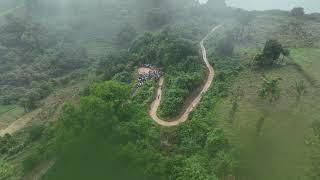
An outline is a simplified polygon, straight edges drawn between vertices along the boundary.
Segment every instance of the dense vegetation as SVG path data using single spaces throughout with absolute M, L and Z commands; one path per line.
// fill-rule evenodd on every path
M 69 82 L 66 75 L 73 76 L 69 73 L 74 73 L 79 69 L 86 65 L 87 59 L 86 51 L 83 49 L 76 46 L 70 42 L 63 40 L 63 36 L 50 32 L 44 27 L 39 24 L 23 19 L 10 16 L 7 19 L 6 24 L 1 27 L 0 34 L 1 49 L 0 90 L 0 102 L 2 105 L 17 104 L 18 102 L 24 107 L 26 112 L 35 109 L 37 101 L 42 99 L 50 94 L 56 86 L 62 86 Z
M 318 14 L 306 14 L 303 8 L 295 8 L 291 11 L 247 11 L 227 7 L 224 0 L 209 0 L 205 6 L 190 0 L 134 0 L 130 1 L 72 0 L 27 0 L 25 6 L 17 10 L 17 14 L 6 16 L 0 28 L 0 131 L 19 117 L 19 113 L 9 119 L 4 117 L 22 107 L 27 115 L 21 119 L 27 123 L 25 127 L 17 132 L 0 136 L 0 179 L 31 179 L 38 175 L 47 180 L 66 179 L 166 179 L 191 180 L 242 179 L 319 179 L 320 130 L 318 110 L 319 52 L 320 42 Z M 203 63 L 198 43 L 213 26 L 222 23 L 223 27 L 206 41 L 209 62 L 214 66 L 216 73 L 213 86 L 204 94 L 200 103 L 186 122 L 176 127 L 165 128 L 159 126 L 149 117 L 148 110 L 154 95 L 157 81 L 149 81 L 139 88 L 135 87 L 137 66 L 145 63 L 151 64 L 165 72 L 162 100 L 158 114 L 161 118 L 170 120 L 181 113 L 190 96 L 196 94 L 206 78 L 207 71 Z M 79 91 L 74 90 L 73 84 L 80 84 L 87 81 Z M 20 5 L 13 1 L 3 6 Z M 68 93 L 61 95 L 61 91 L 69 89 Z
M 181 110 L 186 98 L 191 94 L 193 90 L 199 86 L 205 78 L 205 69 L 200 56 L 196 45 L 184 39 L 178 38 L 178 36 L 165 31 L 157 35 L 146 34 L 134 41 L 132 48 L 130 50 L 139 63 L 146 63 L 153 64 L 163 69 L 166 74 L 165 76 L 164 97 L 161 104 L 159 115 L 165 118 L 171 118 L 177 115 Z
M 104 179 L 105 177 L 125 179 L 130 177 L 132 179 L 183 179 L 187 178 L 196 179 L 209 179 L 226 176 L 232 173 L 234 167 L 232 155 L 230 153 L 231 147 L 222 130 L 212 128 L 212 121 L 198 121 L 201 116 L 201 111 L 205 111 L 210 102 L 205 102 L 201 108 L 188 123 L 176 129 L 166 130 L 162 130 L 156 127 L 149 118 L 144 107 L 140 103 L 135 103 L 135 99 L 130 100 L 130 89 L 128 85 L 114 81 L 105 81 L 107 82 L 96 83 L 91 86 L 89 96 L 83 97 L 78 108 L 71 105 L 66 105 L 58 123 L 55 148 L 59 156 L 58 160 L 47 176 L 48 179 L 67 179 L 76 177 L 78 179 L 86 179 L 89 177 L 95 177 L 95 179 Z M 88 158 L 85 164 L 82 163 L 85 156 Z M 121 173 L 125 168 L 128 173 L 125 174 Z M 71 172 L 77 172 L 77 175 Z

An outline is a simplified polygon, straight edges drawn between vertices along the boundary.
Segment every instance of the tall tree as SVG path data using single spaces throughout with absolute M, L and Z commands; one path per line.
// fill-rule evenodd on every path
M 291 10 L 291 14 L 292 16 L 296 16 L 299 17 L 304 15 L 305 14 L 304 9 L 305 8 L 300 7 L 296 7 Z
M 254 59 L 256 63 L 257 64 L 261 66 L 272 65 L 276 64 L 277 63 L 280 56 L 284 51 L 284 50 L 281 44 L 276 40 L 268 40 L 265 44 L 265 46 L 262 54 L 258 54 Z

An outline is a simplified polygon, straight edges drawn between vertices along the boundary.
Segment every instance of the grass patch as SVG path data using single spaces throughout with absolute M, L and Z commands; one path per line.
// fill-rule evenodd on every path
M 0 115 L 1 115 L 8 112 L 13 110 L 16 109 L 16 106 L 12 105 L 7 105 L 5 106 L 0 106 Z
M 10 105 L 6 106 L 0 105 L 0 129 L 2 123 L 4 124 L 8 124 L 14 121 L 22 115 L 24 114 L 24 109 L 22 107 L 14 105 Z
M 299 178 L 304 179 L 308 179 L 305 173 L 306 169 L 310 168 L 309 154 L 306 153 L 308 148 L 305 143 L 305 138 L 310 135 L 311 131 L 310 129 L 312 121 L 320 118 L 319 112 L 320 108 L 320 99 L 317 89 L 307 82 L 307 89 L 308 93 L 304 96 L 299 104 L 296 103 L 295 95 L 292 87 L 296 81 L 302 80 L 307 81 L 303 75 L 297 69 L 292 66 L 285 66 L 283 67 L 256 71 L 246 68 L 236 79 L 232 89 L 240 86 L 243 91 L 245 96 L 241 99 L 239 110 L 236 114 L 235 120 L 232 125 L 228 120 L 228 113 L 231 109 L 231 104 L 229 99 L 226 97 L 216 110 L 218 110 L 217 114 L 224 114 L 221 118 L 219 125 L 225 129 L 231 140 L 239 151 L 240 156 L 237 177 L 241 179 L 257 179 L 261 180 L 278 179 L 294 179 Z M 258 98 L 258 91 L 263 83 L 261 78 L 263 74 L 271 78 L 282 77 L 280 84 L 281 90 L 281 96 L 279 101 L 271 105 Z M 259 136 L 256 132 L 257 122 L 261 116 L 265 116 L 265 121 Z
M 310 48 L 300 48 L 298 49 L 291 49 L 291 56 L 294 61 L 299 65 L 314 78 L 318 81 L 320 80 L 320 70 L 319 72 L 320 64 L 320 49 Z

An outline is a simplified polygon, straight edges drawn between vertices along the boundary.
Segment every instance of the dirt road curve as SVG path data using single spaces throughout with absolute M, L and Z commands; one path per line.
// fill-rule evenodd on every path
M 214 28 L 204 37 L 200 43 L 201 50 L 203 58 L 204 61 L 208 69 L 209 74 L 206 82 L 201 91 L 191 102 L 187 107 L 184 113 L 172 121 L 168 122 L 161 119 L 157 116 L 157 111 L 160 105 L 162 94 L 162 88 L 164 80 L 163 76 L 159 81 L 158 88 L 156 92 L 155 100 L 151 103 L 149 114 L 154 121 L 158 124 L 162 126 L 167 126 L 167 127 L 179 125 L 181 123 L 185 122 L 188 118 L 189 115 L 193 110 L 199 103 L 201 99 L 203 93 L 205 93 L 210 87 L 213 81 L 215 74 L 213 67 L 208 62 L 206 50 L 204 46 L 204 41 L 213 33 L 222 26 L 220 25 Z

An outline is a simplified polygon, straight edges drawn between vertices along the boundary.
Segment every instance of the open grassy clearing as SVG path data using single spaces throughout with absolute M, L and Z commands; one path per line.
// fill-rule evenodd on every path
M 320 118 L 319 112 L 320 108 L 320 96 L 319 88 L 310 83 L 310 78 L 316 80 L 320 80 L 320 74 L 318 70 L 320 67 L 320 50 L 315 46 L 312 48 L 298 48 L 307 45 L 312 37 L 312 43 L 317 44 L 318 34 L 314 29 L 319 24 L 313 24 L 308 21 L 303 22 L 303 29 L 297 31 L 291 30 L 294 19 L 288 19 L 277 17 L 266 16 L 256 18 L 249 30 L 250 40 L 235 47 L 236 54 L 242 61 L 244 68 L 240 75 L 233 79 L 233 85 L 229 87 L 229 91 L 233 91 L 239 87 L 243 90 L 244 95 L 239 103 L 240 105 L 239 110 L 236 114 L 234 122 L 230 122 L 229 114 L 232 108 L 231 97 L 222 99 L 211 111 L 215 112 L 218 122 L 217 126 L 223 128 L 239 152 L 239 161 L 237 173 L 236 172 L 237 179 L 243 180 L 298 179 L 310 179 L 307 175 L 311 167 L 310 156 L 311 156 L 308 145 L 308 138 L 312 133 L 311 125 L 313 121 Z M 283 66 L 256 70 L 251 66 L 253 58 L 257 53 L 262 51 L 264 44 L 267 39 L 278 39 L 285 47 L 292 47 L 290 59 L 284 61 L 294 61 L 298 66 L 288 64 Z M 280 100 L 271 105 L 267 102 L 262 101 L 258 96 L 258 92 L 262 85 L 262 76 L 265 75 L 270 78 L 283 78 L 280 82 L 281 92 Z M 293 86 L 302 79 L 307 87 L 307 94 L 303 96 L 300 103 L 296 103 L 296 95 Z M 257 123 L 263 115 L 265 118 L 260 135 L 257 135 Z M 306 31 L 308 35 L 301 39 L 294 33 L 305 33 Z
M 302 67 L 302 69 L 309 73 L 310 73 L 310 75 L 318 81 L 320 80 L 320 74 L 319 70 L 320 66 L 320 49 L 312 48 L 302 48 L 298 49 L 291 49 L 291 56 L 294 61 Z
M 0 115 L 1 115 L 8 112 L 9 111 L 10 111 L 16 108 L 15 106 L 10 105 L 8 106 L 0 106 Z
M 319 112 L 320 108 L 319 89 L 309 84 L 303 75 L 293 66 L 288 65 L 282 67 L 265 70 L 253 70 L 247 67 L 235 80 L 231 90 L 240 87 L 244 92 L 244 96 L 241 101 L 239 110 L 233 123 L 230 122 L 228 114 L 231 109 L 231 104 L 228 98 L 223 100 L 216 108 L 217 115 L 219 116 L 219 126 L 224 128 L 232 141 L 238 148 L 240 156 L 238 178 L 243 179 L 257 179 L 261 180 L 280 179 L 296 179 L 298 178 L 307 179 L 306 175 L 310 166 L 308 150 L 306 143 L 306 139 L 312 132 L 310 128 L 313 120 L 320 118 Z M 258 91 L 261 87 L 263 74 L 271 78 L 282 77 L 280 84 L 282 90 L 280 100 L 271 105 L 267 102 L 262 101 L 258 96 Z M 294 91 L 292 87 L 298 80 L 305 80 L 308 93 L 302 99 L 300 103 L 297 103 Z M 301 62 L 308 62 L 320 65 L 320 63 L 314 62 L 317 58 L 313 56 L 307 51 L 312 51 L 315 56 L 317 50 L 304 50 L 303 52 L 309 55 L 299 54 L 298 50 L 294 55 L 303 57 Z M 260 136 L 256 134 L 256 126 L 258 121 L 261 116 L 265 116 L 265 121 Z M 313 75 L 317 75 L 315 69 L 320 68 L 315 66 L 307 70 L 311 72 L 314 68 Z

